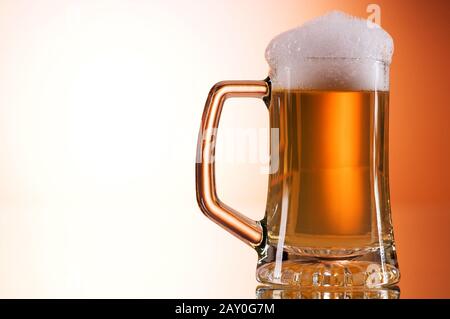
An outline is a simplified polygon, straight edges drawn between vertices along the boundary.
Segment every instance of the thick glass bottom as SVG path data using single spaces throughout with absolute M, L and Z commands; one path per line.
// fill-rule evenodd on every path
M 285 251 L 277 258 L 275 246 L 268 246 L 262 251 L 257 270 L 257 280 L 261 283 L 315 288 L 322 287 L 342 287 L 377 288 L 389 286 L 399 283 L 400 275 L 396 260 L 395 247 L 390 244 L 381 249 L 374 247 L 346 254 L 341 249 L 335 252 L 331 249 L 324 249 L 321 254 L 316 248 L 308 251 L 314 254 L 297 254 Z M 306 248 L 299 251 L 307 252 Z

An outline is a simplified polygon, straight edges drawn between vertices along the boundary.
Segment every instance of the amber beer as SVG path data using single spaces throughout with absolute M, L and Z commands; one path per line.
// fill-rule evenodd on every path
M 333 251 L 369 248 L 377 243 L 378 237 L 376 230 L 376 209 L 387 211 L 390 207 L 376 207 L 376 202 L 388 204 L 387 137 L 388 91 L 345 91 L 273 89 L 270 107 L 270 127 L 279 129 L 279 168 L 277 172 L 270 175 L 267 208 L 267 225 L 269 244 L 276 247 L 278 240 L 284 241 L 284 250 L 296 254 L 329 255 Z M 373 184 L 380 186 L 374 190 Z

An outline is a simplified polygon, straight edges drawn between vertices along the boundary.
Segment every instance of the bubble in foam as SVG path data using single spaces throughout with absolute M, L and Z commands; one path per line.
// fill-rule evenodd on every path
M 270 77 L 275 87 L 315 89 L 349 89 L 370 90 L 374 89 L 387 90 L 389 86 L 389 76 L 388 71 L 393 52 L 393 41 L 390 35 L 379 26 L 367 20 L 354 17 L 340 11 L 334 11 L 307 22 L 301 26 L 283 33 L 274 38 L 266 48 L 266 59 L 270 67 Z

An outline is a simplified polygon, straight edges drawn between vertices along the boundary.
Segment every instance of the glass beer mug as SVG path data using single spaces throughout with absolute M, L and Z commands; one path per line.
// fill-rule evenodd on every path
M 205 215 L 256 250 L 258 258 L 256 277 L 259 282 L 304 287 L 351 287 L 374 288 L 392 285 L 400 281 L 391 218 L 389 193 L 388 143 L 389 71 L 393 45 L 390 36 L 379 27 L 369 31 L 366 21 L 350 24 L 348 15 L 333 13 L 318 20 L 282 34 L 273 40 L 267 49 L 266 56 L 270 66 L 269 78 L 262 81 L 225 81 L 214 85 L 207 100 L 203 115 L 198 144 L 196 171 L 197 201 Z M 265 217 L 260 221 L 254 221 L 222 202 L 217 196 L 214 172 L 214 145 L 221 112 L 225 102 L 229 97 L 250 97 L 263 99 L 268 107 L 271 132 L 277 132 L 277 143 L 271 143 L 270 150 L 278 160 L 271 162 Z M 333 24 L 348 26 L 347 34 L 359 36 L 362 40 L 350 48 L 340 42 L 342 34 L 333 34 Z M 316 42 L 325 39 L 331 41 L 325 48 Z M 315 47 L 309 51 L 304 49 L 310 45 Z M 323 32 L 332 33 L 325 38 Z

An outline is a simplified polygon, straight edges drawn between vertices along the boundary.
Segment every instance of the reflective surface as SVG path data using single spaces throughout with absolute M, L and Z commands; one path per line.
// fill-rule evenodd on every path
M 301 289 L 285 288 L 277 286 L 258 286 L 256 289 L 256 298 L 259 299 L 400 299 L 400 289 L 396 286 L 380 289 Z

